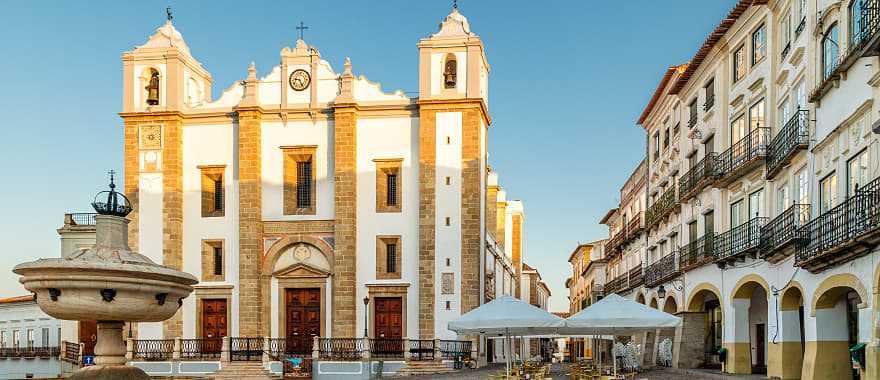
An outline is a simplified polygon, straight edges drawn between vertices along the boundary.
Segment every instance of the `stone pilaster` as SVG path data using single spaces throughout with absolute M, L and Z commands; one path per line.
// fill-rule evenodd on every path
M 699 368 L 703 363 L 705 359 L 704 352 L 704 347 L 705 329 L 707 314 L 706 312 L 680 312 L 675 314 L 682 319 L 682 324 L 676 328 L 675 335 L 673 353 L 673 367 L 686 369 Z
M 239 330 L 240 335 L 246 337 L 256 337 L 262 333 L 260 302 L 262 295 L 260 280 L 262 252 L 261 167 L 261 134 L 262 108 L 250 106 L 237 108 L 239 127 L 238 161 L 239 167 Z
M 335 155 L 334 189 L 335 223 L 334 227 L 335 241 L 334 267 L 337 268 L 333 277 L 333 337 L 355 337 L 357 301 L 356 293 L 357 235 L 357 199 L 356 195 L 357 183 L 357 167 L 356 163 L 357 141 L 357 122 L 358 118 L 356 104 L 338 104 L 335 111 Z
M 515 272 L 514 297 L 522 299 L 521 289 L 522 271 L 522 216 L 518 214 L 512 214 L 512 237 L 510 250 L 511 250 L 512 261 Z
M 431 110 L 422 110 L 420 114 L 419 131 L 419 194 L 420 198 L 419 219 L 419 335 L 420 339 L 432 339 L 434 335 L 435 291 L 435 253 L 436 203 L 435 199 L 436 169 L 436 113 Z
M 461 231 L 461 312 L 465 313 L 479 306 L 480 302 L 480 264 L 483 240 L 483 228 L 481 223 L 483 216 L 482 202 L 486 183 L 485 178 L 486 172 L 483 159 L 485 152 L 481 143 L 481 138 L 483 125 L 481 121 L 483 116 L 482 111 L 478 103 L 469 103 L 466 108 L 461 109 L 462 115 L 462 138 Z
M 495 241 L 498 242 L 504 237 L 497 236 L 497 228 L 498 220 L 496 216 L 498 207 L 497 198 L 499 187 L 495 185 L 491 185 L 487 187 L 485 206 L 485 225 L 486 231 L 491 233 L 495 237 Z
M 138 251 L 139 232 L 139 147 L 138 143 L 139 131 L 138 124 L 134 118 L 124 117 L 124 166 L 123 170 L 124 186 L 124 193 L 131 203 L 133 210 L 127 217 L 130 219 L 129 227 L 129 245 L 132 251 Z

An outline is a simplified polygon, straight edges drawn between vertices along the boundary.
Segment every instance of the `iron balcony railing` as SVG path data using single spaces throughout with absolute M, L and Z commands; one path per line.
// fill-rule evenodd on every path
M 709 153 L 686 172 L 679 180 L 679 197 L 681 201 L 686 200 L 704 188 L 716 178 L 718 174 L 718 155 L 715 153 Z
M 409 352 L 411 360 L 434 360 L 435 342 L 433 339 L 411 339 L 406 342 L 407 345 L 406 350 Z
M 631 240 L 635 238 L 642 232 L 645 225 L 644 222 L 644 212 L 639 212 L 632 216 L 630 221 L 628 223 L 625 231 L 626 235 L 626 240 Z
M 673 185 L 662 194 L 660 198 L 651 205 L 645 213 L 646 225 L 649 230 L 658 225 L 679 206 L 675 187 Z
M 439 345 L 440 351 L 443 358 L 452 360 L 458 358 L 471 358 L 472 343 L 471 341 L 449 340 L 440 340 Z
M 60 347 L 43 347 L 29 346 L 27 347 L 10 347 L 0 348 L 0 359 L 9 358 L 16 358 L 33 359 L 40 358 L 45 359 L 52 358 L 56 358 L 60 356 Z M 76 352 L 78 355 L 78 345 Z
M 761 230 L 770 218 L 757 216 L 742 224 L 716 236 L 714 244 L 715 248 L 716 261 L 721 265 L 726 261 L 739 258 L 744 254 L 750 252 L 756 252 L 761 244 Z
M 99 214 L 95 213 L 71 213 L 65 215 L 65 224 L 73 225 L 90 226 L 94 226 L 96 223 L 95 216 Z
M 701 266 L 714 261 L 715 257 L 714 252 L 714 241 L 716 235 L 712 232 L 708 232 L 699 238 L 681 247 L 679 255 L 679 268 L 683 271 L 687 271 Z
M 674 251 L 658 260 L 647 267 L 645 271 L 645 284 L 649 287 L 653 287 L 661 284 L 664 282 L 676 277 L 680 274 L 676 262 L 676 258 L 679 253 L 678 249 Z
M 184 360 L 199 360 L 220 359 L 222 348 L 222 338 L 204 338 L 202 339 L 181 339 L 180 344 L 180 358 Z
M 174 339 L 153 339 L 149 340 L 133 340 L 133 358 L 146 361 L 166 361 L 171 359 L 174 351 Z
M 262 360 L 264 338 L 255 337 L 231 337 L 229 342 L 230 361 L 258 361 Z
M 364 340 L 357 338 L 319 338 L 318 343 L 319 358 L 326 360 L 359 360 L 363 357 L 363 353 L 367 348 L 364 344 Z
M 635 267 L 629 270 L 627 274 L 628 282 L 626 289 L 631 289 L 640 286 L 644 284 L 644 276 L 642 264 Z
M 625 235 L 625 227 L 619 231 L 605 244 L 605 248 L 608 253 L 611 254 L 617 253 L 624 239 Z
M 765 225 L 761 231 L 761 257 L 765 259 L 772 256 L 778 251 L 794 241 L 798 236 L 798 229 L 809 221 L 810 217 L 810 204 L 794 204 Z
M 610 281 L 606 282 L 604 286 L 604 292 L 606 295 L 623 291 L 628 279 L 626 274 L 618 276 Z
M 766 157 L 767 175 L 767 179 L 772 179 L 791 159 L 799 149 L 807 149 L 809 142 L 809 134 L 808 130 L 809 114 L 809 110 L 799 110 L 792 116 L 780 130 L 770 143 L 768 152 Z
M 815 271 L 847 260 L 865 252 L 877 242 L 866 239 L 870 236 L 874 236 L 880 226 L 880 177 L 863 187 L 857 187 L 854 195 L 802 226 L 798 231 L 798 245 L 796 253 L 796 265 Z
M 395 338 L 375 338 L 369 340 L 370 348 L 370 354 L 372 358 L 391 359 L 402 359 L 404 356 L 404 348 L 403 339 Z
M 818 102 L 826 94 L 836 87 L 836 83 L 859 58 L 878 55 L 878 45 L 880 45 L 880 11 L 880 0 L 856 0 L 861 2 L 861 13 L 856 18 L 857 32 L 852 32 L 848 46 L 844 49 L 839 49 L 837 59 L 832 61 L 823 62 L 821 82 L 814 89 L 809 98 L 810 102 Z M 839 45 L 838 40 L 834 43 Z
M 759 127 L 750 131 L 749 133 L 726 150 L 718 155 L 718 175 L 729 178 L 734 178 L 736 174 L 753 162 L 758 159 L 764 158 L 767 154 L 770 129 L 765 127 Z

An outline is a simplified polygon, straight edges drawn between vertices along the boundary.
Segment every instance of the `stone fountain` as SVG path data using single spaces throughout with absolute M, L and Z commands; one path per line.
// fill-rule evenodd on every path
M 128 214 L 133 210 L 127 198 L 116 191 L 111 171 L 110 190 L 99 193 L 92 204 L 96 212 L 96 243 L 93 248 L 80 250 L 65 258 L 42 259 L 17 265 L 12 271 L 21 276 L 20 281 L 26 289 L 34 293 L 39 307 L 50 316 L 65 320 L 97 320 L 97 340 L 95 348 L 95 365 L 83 368 L 72 375 L 71 380 L 100 379 L 131 380 L 150 379 L 142 369 L 126 365 L 126 346 L 122 336 L 123 322 L 159 322 L 169 319 L 175 314 L 198 280 L 190 274 L 157 264 L 145 256 L 131 251 L 128 244 Z

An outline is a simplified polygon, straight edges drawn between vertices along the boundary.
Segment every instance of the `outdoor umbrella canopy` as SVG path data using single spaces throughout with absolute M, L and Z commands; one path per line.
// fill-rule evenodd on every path
M 475 335 L 479 334 L 494 335 L 533 336 L 556 334 L 557 330 L 564 326 L 564 320 L 557 316 L 523 301 L 510 296 L 502 296 L 477 308 L 448 323 L 448 329 L 462 335 Z
M 559 330 L 559 334 L 580 335 L 597 334 L 595 335 L 630 335 L 639 332 L 678 327 L 681 323 L 681 319 L 675 316 L 622 297 L 616 294 L 610 294 L 601 300 L 565 320 L 565 326 Z

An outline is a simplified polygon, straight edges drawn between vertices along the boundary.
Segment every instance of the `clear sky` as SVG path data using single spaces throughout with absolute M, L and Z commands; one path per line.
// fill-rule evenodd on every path
M 451 0 L 172 2 L 93 1 L 83 2 L 29 1 L 4 3 L 0 26 L 4 39 L 0 53 L 0 107 L 3 116 L 0 126 L 0 211 L 3 215 L 0 230 L 0 297 L 24 294 L 11 269 L 18 262 L 61 255 L 57 229 L 62 225 L 64 212 L 87 211 L 93 195 L 106 187 L 106 171 L 122 169 L 122 82 L 121 54 L 142 43 L 165 21 L 165 4 L 173 6 L 175 25 L 185 38 L 194 56 L 211 72 L 214 80 L 213 96 L 247 75 L 248 64 L 255 60 L 260 77 L 279 63 L 279 50 L 294 43 L 300 20 L 310 27 L 304 37 L 340 72 L 345 56 L 351 57 L 354 73 L 381 83 L 384 90 L 418 91 L 418 40 L 434 32 L 451 7 Z M 490 160 L 510 198 L 523 200 L 526 210 L 525 261 L 539 269 L 552 291 L 551 310 L 568 310 L 564 280 L 571 273 L 566 259 L 577 243 L 603 238 L 608 230 L 597 222 L 619 200 L 619 188 L 644 154 L 644 131 L 634 123 L 667 67 L 686 62 L 736 0 L 642 0 L 620 1 L 578 0 L 459 0 L 460 11 L 469 18 L 472 30 L 483 39 L 490 66 Z

